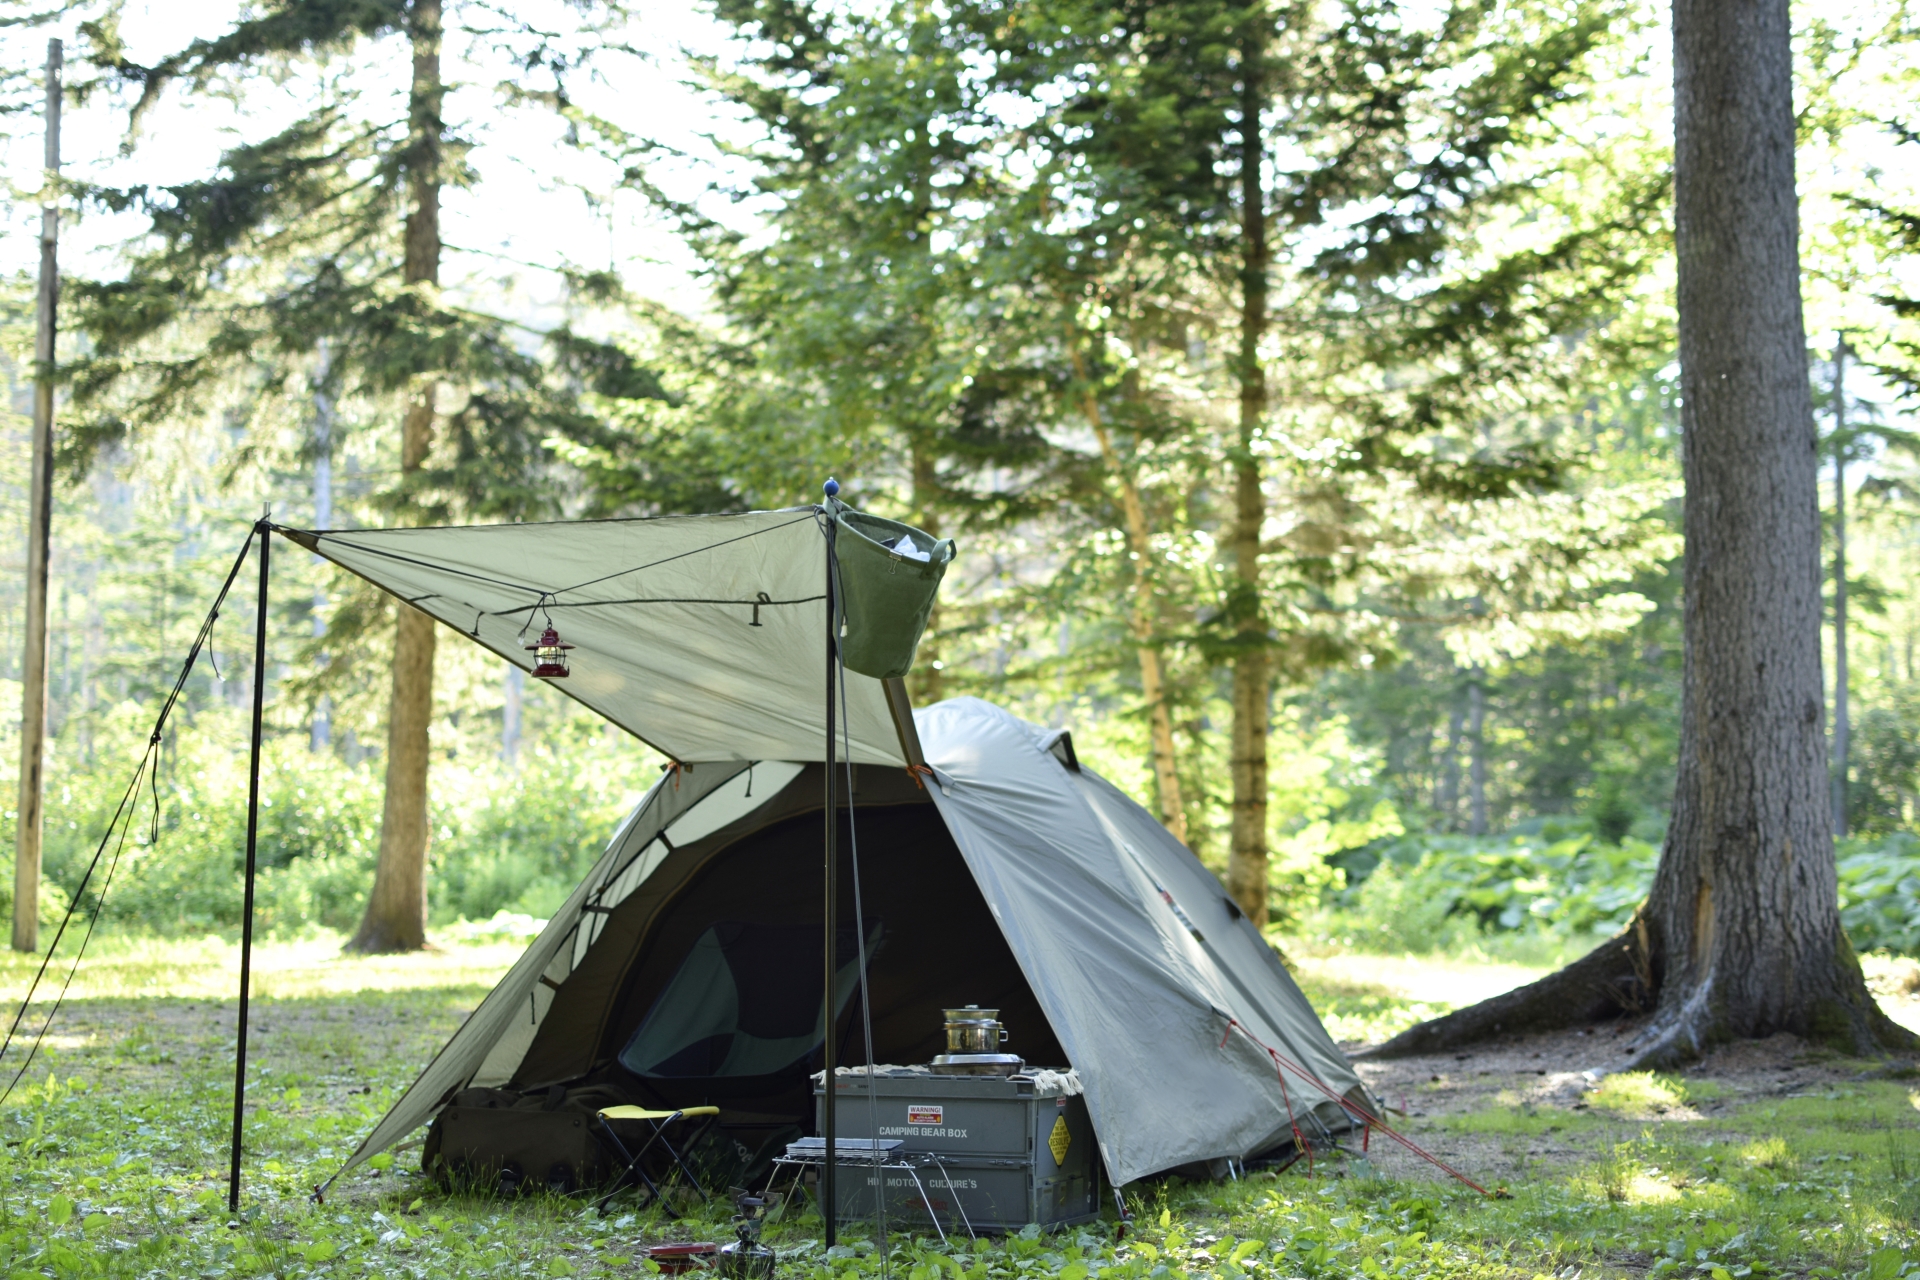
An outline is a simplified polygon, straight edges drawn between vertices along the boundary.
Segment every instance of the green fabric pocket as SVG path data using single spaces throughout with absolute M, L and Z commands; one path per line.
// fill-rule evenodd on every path
M 945 572 L 957 549 L 952 539 L 938 539 L 906 524 L 843 508 L 836 513 L 838 581 L 844 628 L 840 643 L 842 659 L 847 669 L 882 680 L 904 676 L 910 669 Z

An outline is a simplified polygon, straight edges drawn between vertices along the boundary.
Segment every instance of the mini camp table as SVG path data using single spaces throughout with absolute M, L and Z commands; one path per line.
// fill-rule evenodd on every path
M 835 1165 L 842 1170 L 873 1171 L 862 1188 L 843 1182 L 839 1184 L 838 1196 L 843 1212 L 848 1201 L 869 1196 L 874 1176 L 885 1180 L 885 1171 L 904 1172 L 911 1181 L 934 1229 L 944 1245 L 947 1236 L 919 1175 L 920 1168 L 941 1167 L 940 1157 L 929 1153 L 904 1152 L 902 1140 L 835 1139 Z M 796 1189 L 807 1167 L 823 1169 L 827 1163 L 825 1138 L 807 1137 L 787 1145 L 785 1154 L 772 1160 L 776 1167 L 794 1167 L 792 1188 Z M 971 1238 L 975 1235 L 961 1208 L 961 1220 Z M 882 1158 L 874 1160 L 876 1147 Z

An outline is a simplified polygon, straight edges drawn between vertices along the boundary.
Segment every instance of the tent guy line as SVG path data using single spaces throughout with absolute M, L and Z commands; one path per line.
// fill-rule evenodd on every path
M 1264 1042 L 1236 1018 L 1218 1010 L 1214 1011 L 1226 1018 L 1227 1031 L 1222 1038 L 1222 1047 L 1236 1029 L 1272 1060 L 1288 1110 L 1290 1122 L 1294 1119 L 1291 1098 L 1285 1084 L 1285 1072 L 1290 1070 L 1336 1103 L 1361 1125 L 1365 1134 L 1376 1128 L 1402 1146 L 1482 1195 L 1491 1198 L 1500 1198 L 1501 1192 L 1491 1192 L 1394 1129 L 1380 1116 L 1363 1110 L 1348 1099 L 1334 1093 L 1323 1081 Z M 1309 1161 L 1311 1168 L 1311 1148 L 1305 1145 Z
M 36 1032 L 25 1060 L 0 1095 L 0 1103 L 6 1100 L 32 1064 L 45 1037 L 62 1006 L 104 908 L 131 821 L 142 779 L 155 782 L 155 822 L 158 818 L 157 757 L 166 724 L 202 651 L 211 656 L 211 637 L 221 609 L 253 545 L 257 529 L 249 533 L 197 633 L 174 684 L 163 703 L 134 772 L 70 901 L 67 909 L 0 1044 L 0 1060 L 4 1060 L 73 917 L 80 906 L 109 843 L 114 843 L 114 853 L 88 919 L 87 929 L 53 1006 Z

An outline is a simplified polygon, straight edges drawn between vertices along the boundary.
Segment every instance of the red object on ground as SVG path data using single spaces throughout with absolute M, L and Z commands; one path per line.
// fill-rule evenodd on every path
M 668 1274 L 677 1274 L 697 1269 L 705 1269 L 711 1266 L 718 1257 L 718 1245 L 712 1242 L 674 1242 L 650 1246 L 646 1251 L 646 1256 L 656 1263 L 662 1272 Z

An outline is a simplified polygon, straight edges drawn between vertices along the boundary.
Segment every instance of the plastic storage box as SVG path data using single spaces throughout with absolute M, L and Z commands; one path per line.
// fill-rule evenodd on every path
M 876 1215 L 875 1182 L 883 1183 L 888 1221 L 905 1226 L 926 1222 L 929 1206 L 946 1232 L 1005 1232 L 1033 1224 L 1053 1228 L 1098 1217 L 1096 1144 L 1077 1077 L 1072 1072 L 1030 1071 L 1009 1077 L 936 1075 L 920 1067 L 879 1067 L 870 1093 L 864 1067 L 837 1073 L 836 1138 L 899 1140 L 888 1166 L 877 1170 L 843 1154 L 836 1170 L 836 1199 L 842 1219 L 873 1220 Z M 816 1132 L 820 1127 L 821 1076 L 815 1076 Z

